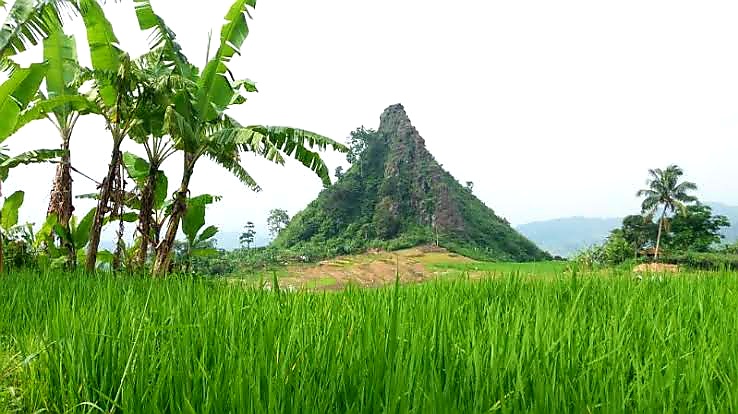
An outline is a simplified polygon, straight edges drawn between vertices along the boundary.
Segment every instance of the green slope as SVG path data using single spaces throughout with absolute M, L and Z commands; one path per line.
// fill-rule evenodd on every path
M 445 171 L 427 150 L 424 141 L 412 125 L 401 105 L 393 105 L 383 112 L 378 131 L 357 130 L 354 136 L 366 144 L 352 166 L 334 185 L 326 189 L 304 210 L 297 214 L 275 242 L 277 246 L 292 247 L 313 243 L 325 244 L 338 253 L 347 253 L 373 247 L 392 249 L 402 248 L 439 241 L 440 245 L 471 257 L 496 260 L 519 261 L 545 260 L 551 257 L 520 234 Z

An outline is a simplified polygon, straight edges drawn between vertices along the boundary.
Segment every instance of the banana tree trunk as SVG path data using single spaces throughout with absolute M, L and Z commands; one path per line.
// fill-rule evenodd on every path
M 164 276 L 169 270 L 172 258 L 171 255 L 172 250 L 180 222 L 185 213 L 187 205 L 187 195 L 189 191 L 189 185 L 193 170 L 186 167 L 179 190 L 177 191 L 171 214 L 164 239 L 159 244 L 157 251 L 157 255 L 153 270 L 153 276 L 158 277 Z M 185 164 L 190 165 L 187 161 Z
M 119 161 L 115 179 L 114 193 L 113 213 L 118 217 L 119 223 L 119 227 L 117 232 L 116 247 L 113 262 L 113 270 L 117 272 L 121 270 L 122 264 L 122 259 L 124 247 L 124 242 L 123 238 L 124 234 L 124 222 L 123 218 L 125 191 L 125 181 L 123 178 L 123 167 Z
M 153 207 L 154 199 L 154 189 L 156 182 L 156 175 L 159 167 L 152 165 L 141 195 L 141 205 L 138 218 L 139 223 L 140 243 L 139 250 L 137 254 L 136 265 L 140 268 L 145 267 L 148 256 L 149 245 L 151 240 Z
M 61 159 L 61 163 L 57 165 L 56 172 L 51 191 L 49 205 L 47 211 L 47 215 L 55 214 L 57 217 L 57 222 L 69 232 L 69 222 L 73 213 L 73 198 L 71 170 L 71 162 L 70 147 L 71 131 L 64 131 L 62 134 L 62 148 L 65 152 Z M 76 264 L 76 256 L 74 246 L 70 243 L 62 241 L 63 245 L 62 247 L 67 250 L 69 266 L 73 268 Z
M 97 207 L 90 232 L 89 242 L 86 254 L 85 270 L 90 273 L 94 272 L 96 267 L 97 256 L 104 219 L 107 212 L 117 171 L 121 158 L 121 153 L 120 148 L 122 141 L 122 137 L 114 137 L 114 144 L 108 171 L 106 176 L 101 185 Z

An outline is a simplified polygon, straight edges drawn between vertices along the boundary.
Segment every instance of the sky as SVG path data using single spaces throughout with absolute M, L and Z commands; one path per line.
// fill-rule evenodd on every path
M 342 142 L 356 126 L 378 127 L 380 113 L 391 104 L 402 103 L 433 155 L 459 182 L 473 181 L 475 195 L 513 224 L 570 216 L 621 216 L 640 211 L 635 192 L 645 185 L 648 169 L 677 164 L 685 170 L 685 179 L 698 183 L 700 199 L 738 205 L 738 52 L 738 3 L 729 1 L 585 1 L 371 0 L 260 0 L 252 14 L 250 33 L 241 53 L 230 66 L 236 77 L 254 79 L 260 92 L 231 114 L 243 123 L 292 126 L 308 129 Z M 207 159 L 197 169 L 191 185 L 192 194 L 212 193 L 224 198 L 208 210 L 208 222 L 226 231 L 237 232 L 250 220 L 263 237 L 268 210 L 283 207 L 293 216 L 317 196 L 322 187 L 319 179 L 294 162 L 282 168 L 248 156 L 243 162 L 264 190 L 254 194 Z M 199 66 L 204 64 L 209 30 L 216 36 L 231 1 L 152 0 L 153 7 L 175 31 L 186 55 Z M 72 143 L 73 166 L 99 180 L 105 174 L 112 142 L 100 119 L 88 116 L 79 122 Z M 2 189 L 5 195 L 19 188 L 27 192 L 21 219 L 40 222 L 45 214 L 53 166 L 34 166 L 16 169 Z M 138 30 L 130 1 L 105 6 L 123 48 L 135 55 L 147 51 L 147 34 Z M 12 154 L 35 148 L 53 148 L 59 144 L 55 129 L 45 121 L 37 121 L 7 141 Z M 78 36 L 82 63 L 90 62 L 80 22 L 70 22 L 64 30 Z M 180 155 L 165 164 L 172 192 L 181 174 Z M 94 192 L 95 184 L 76 175 L 75 194 Z M 347 164 L 342 154 L 328 153 L 324 157 L 331 170 Z M 32 50 L 18 59 L 23 63 L 41 59 L 40 50 Z M 78 200 L 77 214 L 83 215 L 93 204 Z M 141 154 L 141 149 L 127 142 L 123 149 Z

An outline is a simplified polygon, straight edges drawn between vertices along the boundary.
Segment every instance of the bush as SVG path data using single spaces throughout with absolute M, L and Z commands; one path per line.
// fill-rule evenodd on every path
M 663 261 L 672 264 L 698 269 L 713 270 L 718 269 L 723 270 L 734 270 L 738 269 L 738 254 L 730 253 L 703 253 L 690 252 L 686 253 L 666 256 Z
M 617 232 L 610 235 L 602 248 L 602 254 L 604 262 L 609 265 L 618 265 L 632 258 L 633 254 L 633 250 L 629 243 L 624 238 L 621 233 Z

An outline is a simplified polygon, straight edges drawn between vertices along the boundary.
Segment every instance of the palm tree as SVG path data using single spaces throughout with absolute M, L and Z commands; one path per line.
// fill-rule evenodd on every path
M 658 261 L 660 245 L 662 234 L 665 228 L 668 215 L 674 213 L 684 214 L 686 210 L 686 203 L 696 202 L 697 198 L 687 193 L 697 189 L 696 184 L 688 181 L 678 182 L 683 175 L 682 169 L 676 165 L 670 165 L 665 170 L 659 169 L 650 169 L 649 172 L 650 177 L 647 181 L 648 188 L 639 190 L 636 195 L 639 197 L 645 197 L 642 203 L 642 212 L 648 217 L 652 219 L 659 209 L 662 209 L 658 223 L 658 231 L 654 258 Z
M 158 15 L 154 13 L 149 0 L 135 0 L 140 28 L 155 30 L 155 47 L 164 47 L 167 51 L 163 58 L 183 80 L 182 87 L 173 97 L 172 103 L 166 110 L 165 129 L 177 148 L 183 152 L 183 175 L 179 188 L 176 192 L 165 235 L 157 247 L 157 255 L 153 271 L 154 275 L 163 275 L 169 269 L 172 249 L 181 219 L 186 211 L 189 185 L 197 163 L 204 155 L 226 169 L 248 187 L 259 191 L 258 185 L 240 164 L 240 153 L 253 152 L 271 161 L 281 164 L 285 162 L 285 156 L 292 156 L 313 171 L 329 185 L 330 179 L 328 169 L 314 148 L 321 150 L 330 147 L 345 152 L 346 148 L 341 144 L 322 136 L 307 131 L 286 127 L 243 126 L 225 113 L 227 109 L 245 102 L 244 93 L 257 91 L 254 84 L 247 80 L 234 80 L 227 66 L 233 56 L 240 53 L 240 48 L 248 34 L 247 16 L 247 6 L 254 6 L 255 0 L 235 0 L 225 17 L 225 23 L 221 29 L 219 46 L 202 71 L 198 71 L 181 52 L 172 32 Z

